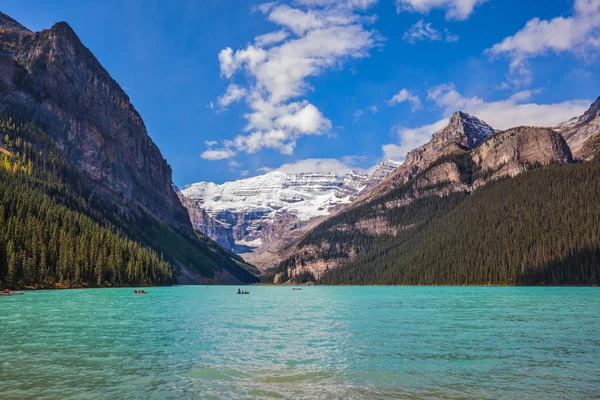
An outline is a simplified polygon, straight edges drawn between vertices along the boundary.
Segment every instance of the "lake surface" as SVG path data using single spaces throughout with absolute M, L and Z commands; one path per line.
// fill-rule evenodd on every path
M 110 289 L 28 292 L 22 296 L 0 297 L 0 398 L 131 398 L 294 398 L 327 399 L 378 398 L 506 399 L 591 398 L 600 396 L 600 288 L 476 288 L 454 287 L 306 287 L 301 291 L 292 291 L 290 287 L 249 287 L 251 295 L 235 295 L 236 287 L 184 287 L 150 288 L 148 295 L 134 296 L 131 289 Z

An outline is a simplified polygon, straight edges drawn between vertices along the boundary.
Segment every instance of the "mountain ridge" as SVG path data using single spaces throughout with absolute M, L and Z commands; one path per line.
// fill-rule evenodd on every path
M 191 224 L 187 210 L 181 203 L 173 188 L 171 169 L 158 148 L 149 136 L 142 118 L 131 102 L 129 97 L 82 42 L 67 22 L 58 22 L 48 29 L 33 33 L 6 15 L 1 14 L 0 22 L 0 114 L 21 128 L 11 131 L 20 140 L 26 140 L 44 154 L 58 153 L 86 178 L 77 181 L 77 185 L 86 185 L 104 203 L 115 209 L 109 214 L 103 214 L 113 228 L 127 233 L 128 237 L 163 254 L 175 273 L 174 278 L 180 277 L 188 283 L 235 283 L 256 281 L 243 266 L 243 261 L 205 237 L 197 235 Z M 25 134 L 30 137 L 18 137 Z
M 362 255 L 399 237 L 407 237 L 440 218 L 481 188 L 491 183 L 510 179 L 531 170 L 548 168 L 553 165 L 568 165 L 575 162 L 567 142 L 557 129 L 534 127 L 519 127 L 501 131 L 492 131 L 488 124 L 476 141 L 461 143 L 463 129 L 457 119 L 464 120 L 465 113 L 456 112 L 447 126 L 434 134 L 431 141 L 409 153 L 406 162 L 369 194 L 362 197 L 336 215 L 329 218 L 300 238 L 278 266 L 267 271 L 262 280 L 277 283 L 317 280 L 325 276 L 347 276 L 342 272 L 331 272 L 362 259 Z M 374 263 L 378 256 L 373 253 L 370 259 Z M 423 215 L 419 218 L 406 216 Z M 453 125 L 461 128 L 452 129 Z
M 188 209 L 194 228 L 214 238 L 222 245 L 241 254 L 244 258 L 262 267 L 273 261 L 256 255 L 267 253 L 266 249 L 275 246 L 280 249 L 285 247 L 316 219 L 328 216 L 342 209 L 361 193 L 370 189 L 393 171 L 400 164 L 391 160 L 384 160 L 370 172 L 353 170 L 341 177 L 333 173 L 289 173 L 278 171 L 273 171 L 266 174 L 224 183 L 219 185 L 209 182 L 198 182 L 181 191 L 184 203 Z

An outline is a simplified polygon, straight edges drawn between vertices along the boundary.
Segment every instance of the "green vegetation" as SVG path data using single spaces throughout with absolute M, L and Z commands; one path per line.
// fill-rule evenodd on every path
M 462 285 L 600 285 L 600 162 L 564 165 L 555 165 L 545 168 L 529 165 L 529 170 L 514 178 L 507 178 L 490 183 L 471 194 L 461 192 L 442 197 L 435 195 L 423 197 L 430 188 L 416 189 L 414 183 L 401 186 L 382 196 L 348 209 L 321 224 L 304 237 L 297 253 L 263 275 L 263 281 L 272 281 L 277 274 L 284 280 L 291 279 L 297 282 L 315 281 L 314 277 L 300 273 L 288 277 L 288 268 L 293 272 L 295 267 L 309 264 L 315 260 L 342 260 L 342 266 L 327 271 L 317 282 L 323 284 Z M 443 158 L 438 164 L 455 161 L 466 183 L 479 173 L 462 153 Z M 377 218 L 384 219 L 397 233 L 376 235 L 356 227 L 356 223 L 364 223 Z M 415 199 L 406 206 L 399 201 L 408 197 Z
M 248 270 L 252 269 L 238 256 L 221 248 L 212 240 L 202 235 L 195 238 L 182 233 L 163 223 L 140 208 L 124 213 L 115 205 L 104 201 L 93 193 L 87 179 L 58 152 L 47 135 L 34 124 L 14 121 L 7 117 L 0 120 L 0 145 L 8 151 L 0 152 L 0 285 L 14 288 L 33 287 L 86 287 L 144 285 L 168 285 L 174 282 L 174 273 L 184 265 L 194 274 L 210 280 L 215 278 L 215 271 L 226 271 L 244 281 L 253 283 L 256 279 Z
M 347 265 L 327 272 L 319 282 L 324 284 L 479 285 L 493 284 L 522 285 L 585 285 L 600 284 L 600 190 L 600 163 L 550 167 L 529 171 L 514 178 L 490 183 L 458 203 L 451 196 L 443 199 L 452 210 L 440 217 L 430 218 L 428 222 L 395 238 L 383 237 Z
M 37 144 L 47 143 L 45 135 L 33 125 L 17 125 L 11 119 L 0 121 L 0 131 L 3 137 L 3 144 L 13 155 L 0 154 L 0 280 L 3 286 L 18 287 L 116 286 L 129 284 L 144 285 L 163 285 L 172 283 L 172 273 L 168 263 L 156 252 L 126 237 L 107 222 L 97 210 L 103 208 L 102 204 L 84 191 L 78 189 L 81 177 L 72 170 L 67 162 L 56 153 L 36 151 L 34 144 L 26 139 L 37 138 Z

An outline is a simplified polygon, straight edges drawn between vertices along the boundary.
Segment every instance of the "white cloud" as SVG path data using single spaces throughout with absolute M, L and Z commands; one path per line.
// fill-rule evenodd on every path
M 296 0 L 296 3 L 305 5 L 320 6 L 325 7 L 330 6 L 334 6 L 346 8 L 351 9 L 360 9 L 364 10 L 375 4 L 379 0 L 347 0 L 343 1 L 337 0 Z
M 237 168 L 241 166 L 242 164 L 234 160 L 232 160 L 228 162 L 228 166 L 232 168 Z
M 292 154 L 299 138 L 306 135 L 323 135 L 331 130 L 332 124 L 316 106 L 300 98 L 313 89 L 307 82 L 307 78 L 320 75 L 329 69 L 339 68 L 349 59 L 367 57 L 370 49 L 379 44 L 381 40 L 376 32 L 365 28 L 370 19 L 361 13 L 377 0 L 298 0 L 295 7 L 283 4 L 269 4 L 257 7 L 269 20 L 279 25 L 284 29 L 256 37 L 255 43 L 236 51 L 228 47 L 219 52 L 221 76 L 228 79 L 239 73 L 247 78 L 247 84 L 242 87 L 232 84 L 219 101 L 225 105 L 244 98 L 249 109 L 245 116 L 247 123 L 244 129 L 245 133 L 223 143 L 224 148 L 235 153 L 241 151 L 253 153 L 265 148 L 275 149 L 285 154 Z M 293 32 L 292 36 L 285 36 L 288 31 Z
M 432 23 L 425 23 L 424 20 L 420 20 L 413 25 L 405 32 L 403 36 L 403 40 L 413 44 L 419 41 L 425 40 L 432 41 L 436 41 L 441 40 L 441 35 L 439 31 L 432 27 Z
M 443 119 L 443 120 L 423 126 L 415 128 L 406 128 L 398 126 L 393 127 L 393 131 L 398 135 L 400 141 L 399 144 L 387 144 L 382 146 L 385 159 L 399 160 L 403 160 L 408 152 L 422 145 L 431 139 L 432 134 L 442 128 L 448 123 L 447 119 Z
M 208 147 L 216 146 L 219 143 L 216 141 L 205 141 L 205 145 Z
M 446 29 L 445 29 L 443 34 L 433 27 L 431 23 L 426 23 L 421 19 L 407 30 L 403 35 L 403 40 L 409 43 L 414 44 L 420 41 L 439 41 L 443 40 L 449 43 L 458 41 L 460 37 L 458 35 L 452 34 Z
M 376 105 L 372 105 L 363 109 L 356 110 L 353 115 L 354 115 L 354 123 L 358 122 L 361 117 L 367 113 L 370 113 L 375 114 L 379 112 L 379 107 Z
M 247 90 L 235 84 L 230 84 L 227 89 L 226 93 L 218 98 L 218 102 L 221 107 L 224 108 L 235 102 L 237 102 L 244 98 L 247 94 Z
M 250 173 L 250 171 L 248 170 L 244 170 L 240 171 L 240 176 L 245 177 L 247 177 Z
M 463 111 L 474 115 L 486 122 L 496 129 L 507 129 L 512 127 L 524 125 L 535 126 L 552 126 L 584 113 L 590 105 L 590 100 L 571 100 L 558 103 L 546 104 L 538 104 L 530 101 L 535 91 L 523 91 L 516 93 L 504 100 L 488 102 L 476 96 L 470 97 L 465 97 L 455 89 L 454 84 L 445 84 L 431 88 L 428 92 L 428 99 L 444 110 L 444 118 L 434 123 L 415 128 L 395 127 L 394 129 L 399 139 L 399 144 L 387 144 L 382 147 L 385 158 L 403 159 L 407 152 L 429 141 L 432 134 L 446 125 L 450 115 L 456 111 Z
M 528 59 L 552 53 L 559 54 L 565 52 L 570 52 L 586 58 L 596 53 L 600 45 L 600 0 L 575 0 L 572 16 L 566 18 L 561 16 L 550 20 L 532 19 L 520 30 L 515 35 L 507 37 L 485 52 L 492 56 L 507 56 L 510 60 L 511 82 L 518 84 L 527 84 L 531 82 L 532 76 L 527 64 Z
M 451 20 L 465 20 L 471 15 L 475 7 L 487 1 L 488 0 L 396 0 L 396 5 L 398 13 L 405 11 L 423 13 L 423 14 L 427 13 L 431 10 L 440 8 L 446 10 L 446 19 Z
M 220 160 L 227 159 L 233 157 L 236 153 L 230 149 L 211 149 L 207 150 L 201 154 L 201 158 L 208 160 Z
M 260 47 L 264 47 L 278 43 L 279 43 L 286 39 L 290 34 L 285 30 L 281 30 L 272 32 L 255 37 L 255 42 L 256 46 Z
M 264 172 L 270 172 L 275 170 L 287 173 L 304 173 L 308 172 L 319 173 L 329 173 L 333 172 L 339 176 L 343 176 L 352 170 L 357 168 L 352 165 L 355 158 L 353 157 L 349 158 L 345 157 L 340 160 L 332 158 L 317 158 L 300 160 L 292 163 L 288 163 L 284 164 L 279 167 L 274 169 L 266 167 L 260 168 L 259 171 Z
M 418 110 L 422 108 L 421 100 L 418 96 L 410 92 L 408 89 L 405 88 L 401 90 L 390 99 L 386 102 L 389 106 L 393 106 L 401 103 L 408 102 L 412 105 L 412 110 L 414 111 Z

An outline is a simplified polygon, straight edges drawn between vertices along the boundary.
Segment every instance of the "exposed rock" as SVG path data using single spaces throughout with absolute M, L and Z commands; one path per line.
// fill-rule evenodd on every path
M 552 163 L 568 163 L 573 161 L 569 147 L 563 138 L 550 128 L 518 127 L 497 133 L 472 152 L 473 159 L 480 169 L 484 171 L 497 171 L 494 176 L 502 176 L 506 175 L 513 176 L 532 166 L 539 165 L 546 166 Z
M 554 127 L 565 139 L 570 148 L 574 158 L 578 160 L 588 160 L 600 152 L 600 96 L 583 115 L 572 119 Z
M 312 226 L 312 222 L 343 209 L 365 190 L 369 190 L 397 168 L 400 164 L 389 159 L 380 164 L 370 173 L 355 170 L 340 178 L 336 174 L 304 173 L 290 174 L 277 171 L 251 178 L 243 179 L 218 185 L 210 182 L 200 182 L 192 185 L 181 193 L 188 199 L 184 203 L 189 210 L 193 225 L 196 229 L 213 238 L 220 244 L 242 255 L 246 259 L 260 268 L 270 266 L 279 261 L 278 254 Z
M 346 198 L 355 195 L 363 190 L 367 185 L 369 178 L 369 174 L 366 172 L 357 170 L 353 170 L 344 176 L 342 184 L 340 188 L 335 191 L 335 196 L 339 198 Z
M 433 186 L 442 183 L 460 183 L 460 174 L 458 168 L 456 164 L 452 162 L 447 162 L 440 165 L 434 167 L 416 182 L 417 187 L 424 188 L 424 187 Z
M 236 247 L 232 232 L 231 227 L 213 218 L 204 210 L 196 205 L 194 201 L 186 198 L 182 195 L 179 196 L 184 206 L 187 208 L 192 226 L 203 226 L 203 231 L 201 232 L 210 237 L 223 247 L 230 249 L 235 249 Z
M 147 133 L 144 123 L 124 92 L 93 55 L 81 42 L 69 25 L 63 22 L 58 23 L 49 29 L 34 34 L 2 13 L 0 20 L 0 78 L 3 88 L 0 96 L 0 109 L 15 111 L 42 125 L 59 149 L 63 150 L 67 157 L 94 181 L 97 194 L 109 199 L 124 209 L 138 203 L 162 220 L 191 234 L 192 230 L 187 213 L 172 189 L 171 169 Z
M 384 193 L 399 185 L 409 181 L 435 161 L 444 156 L 455 152 L 467 150 L 475 148 L 494 133 L 494 129 L 483 121 L 469 114 L 458 111 L 451 117 L 447 126 L 433 134 L 431 141 L 420 147 L 409 152 L 406 157 L 404 162 L 399 168 L 372 191 L 367 197 L 376 194 Z
M 473 192 L 491 180 L 504 176 L 514 176 L 530 168 L 545 166 L 555 163 L 562 164 L 573 162 L 569 147 L 561 136 L 549 128 L 519 127 L 496 133 L 482 142 L 484 135 L 477 136 L 477 141 L 463 142 L 460 146 L 455 139 L 461 137 L 440 131 L 436 134 L 430 143 L 426 144 L 408 160 L 414 168 L 413 173 L 402 177 L 409 186 L 395 197 L 391 192 L 386 196 L 391 198 L 382 204 L 372 206 L 368 212 L 362 210 L 360 219 L 348 224 L 344 218 L 342 223 L 328 227 L 328 231 L 355 232 L 365 233 L 375 238 L 382 236 L 396 236 L 399 232 L 413 229 L 417 224 L 405 226 L 393 226 L 386 217 L 390 210 L 409 205 L 419 199 L 434 196 L 444 197 L 455 192 Z M 287 254 L 279 268 L 286 268 L 285 272 L 280 273 L 279 278 L 299 276 L 310 272 L 316 279 L 326 271 L 343 265 L 353 260 L 360 251 L 351 241 L 347 242 L 341 241 L 334 244 L 324 241 L 320 243 L 314 240 L 302 246 L 297 246 Z M 378 199 L 378 195 L 356 203 L 350 207 L 369 207 L 369 202 Z M 395 175 L 406 173 L 407 169 L 402 166 Z M 466 151 L 463 147 L 464 142 L 469 146 L 479 145 Z M 435 153 L 439 155 L 437 159 L 432 159 Z M 440 139 L 445 134 L 445 140 Z
M 239 282 L 239 278 L 248 282 L 255 282 L 252 267 L 243 263 L 242 259 L 219 246 L 209 238 L 197 236 L 193 229 L 187 209 L 181 203 L 172 184 L 171 169 L 147 133 L 143 120 L 130 102 L 129 98 L 81 41 L 66 22 L 57 23 L 50 29 L 34 33 L 0 12 L 0 113 L 6 113 L 17 122 L 34 123 L 47 134 L 48 143 L 43 143 L 49 149 L 63 153 L 66 158 L 86 179 L 80 183 L 86 186 L 112 210 L 121 210 L 120 222 L 115 225 L 133 240 L 162 252 L 179 274 L 182 282 L 203 282 L 209 279 L 214 283 Z M 139 221 L 159 222 L 160 229 L 144 231 Z

